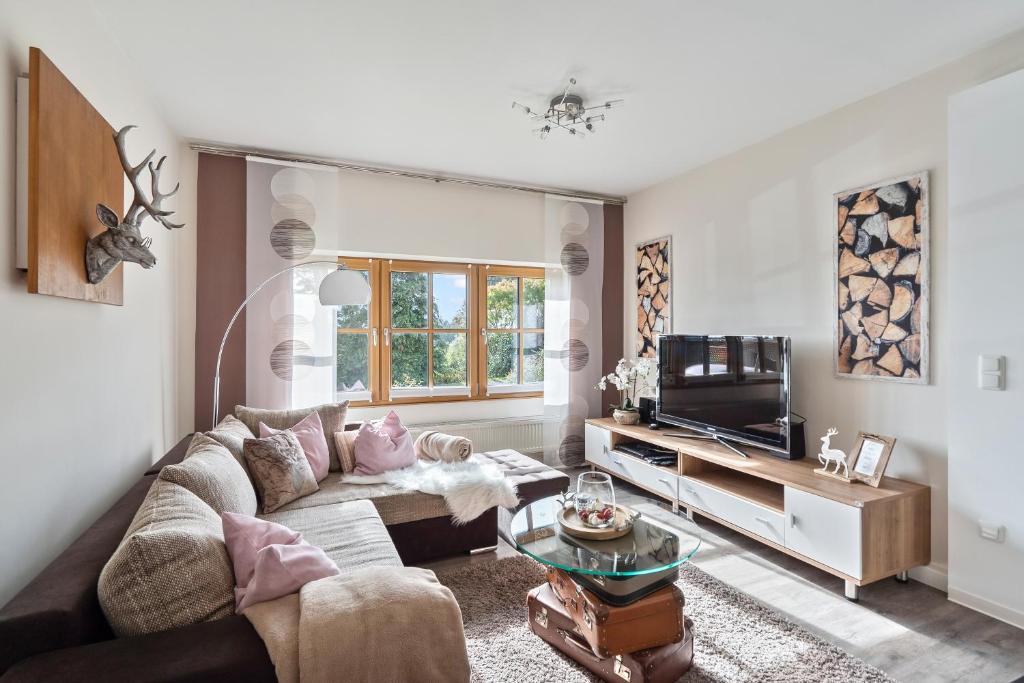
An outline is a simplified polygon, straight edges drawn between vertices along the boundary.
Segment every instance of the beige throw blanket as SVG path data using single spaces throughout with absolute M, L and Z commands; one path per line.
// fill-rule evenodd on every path
M 421 433 L 415 442 L 414 447 L 415 453 L 418 458 L 429 460 L 434 460 L 449 463 L 465 460 L 473 453 L 472 441 L 464 437 L 454 436 L 431 430 L 427 430 Z
M 249 607 L 244 613 L 265 643 L 281 683 L 332 683 L 340 681 L 387 683 L 404 681 L 467 682 L 470 674 L 460 609 L 449 589 L 439 583 L 432 571 L 418 568 L 373 567 L 356 570 L 306 584 L 299 593 Z

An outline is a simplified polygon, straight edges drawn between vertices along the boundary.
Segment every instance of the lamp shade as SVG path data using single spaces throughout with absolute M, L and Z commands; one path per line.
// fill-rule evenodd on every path
M 367 305 L 370 298 L 370 288 L 364 275 L 360 272 L 339 268 L 324 277 L 320 284 L 319 291 L 319 299 L 321 304 L 327 306 L 350 305 Z

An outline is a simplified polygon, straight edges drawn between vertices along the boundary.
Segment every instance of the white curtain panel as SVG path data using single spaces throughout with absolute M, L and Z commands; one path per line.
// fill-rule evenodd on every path
M 334 396 L 335 308 L 320 306 L 317 293 L 320 281 L 333 269 L 331 265 L 310 265 L 293 270 L 274 279 L 249 304 L 245 312 L 247 404 L 264 408 L 284 408 L 310 406 L 333 401 Z M 317 259 L 334 260 L 331 256 L 317 256 L 318 245 L 331 238 L 338 211 L 337 172 L 332 170 L 249 160 L 247 166 L 246 290 L 251 292 L 269 277 L 290 266 Z
M 545 261 L 557 265 L 546 269 L 544 402 L 545 408 L 544 460 L 546 464 L 558 467 L 578 466 L 584 463 L 584 419 L 601 415 L 601 394 L 594 387 L 602 374 L 601 362 L 602 298 L 604 251 L 604 229 L 603 204 L 548 196 L 545 208 Z

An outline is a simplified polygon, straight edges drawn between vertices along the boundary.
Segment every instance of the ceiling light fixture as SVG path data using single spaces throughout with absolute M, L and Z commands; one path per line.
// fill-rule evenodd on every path
M 571 136 L 582 138 L 594 131 L 594 123 L 605 120 L 605 110 L 624 103 L 623 99 L 612 100 L 587 108 L 581 96 L 570 91 L 576 84 L 575 78 L 571 78 L 562 93 L 552 99 L 546 112 L 542 113 L 513 100 L 512 109 L 520 109 L 532 120 L 543 124 L 532 131 L 544 141 L 555 128 L 565 131 Z M 602 113 L 591 113 L 596 110 Z

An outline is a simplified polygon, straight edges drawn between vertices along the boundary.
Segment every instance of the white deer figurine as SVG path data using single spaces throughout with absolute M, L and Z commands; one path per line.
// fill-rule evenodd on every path
M 842 450 L 830 448 L 830 438 L 838 433 L 837 428 L 829 428 L 826 435 L 820 439 L 822 442 L 822 447 L 818 457 L 819 462 L 823 465 L 823 471 L 827 471 L 830 462 L 835 461 L 835 468 L 832 473 L 837 474 L 841 463 L 844 470 L 844 477 L 849 479 L 849 472 L 847 462 L 847 456 Z

